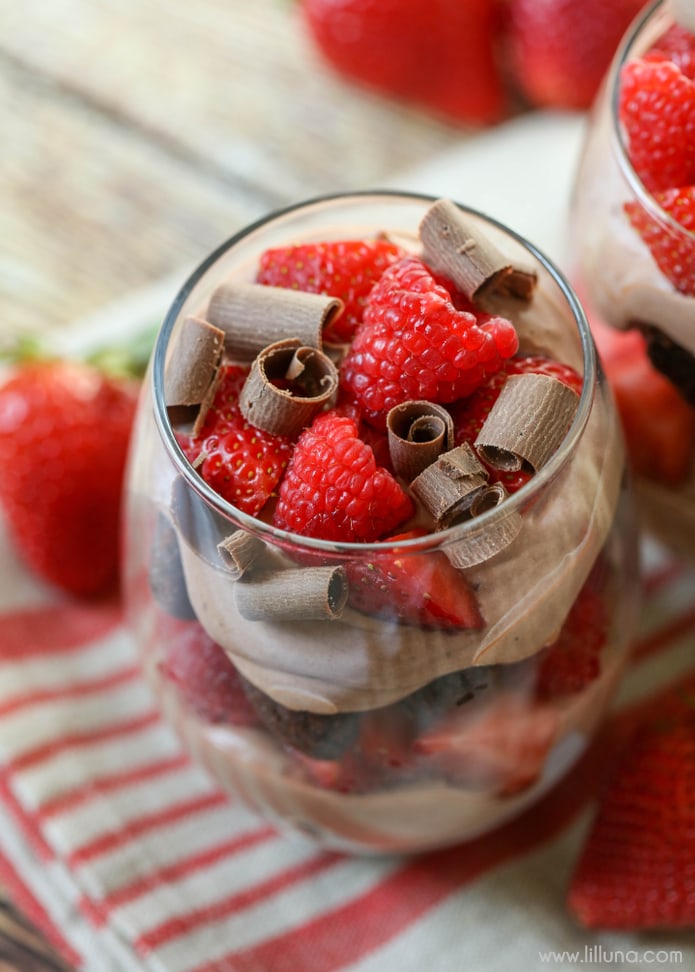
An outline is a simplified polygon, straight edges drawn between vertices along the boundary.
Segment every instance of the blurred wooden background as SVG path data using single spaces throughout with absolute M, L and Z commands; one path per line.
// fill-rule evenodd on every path
M 459 142 L 467 133 L 418 111 L 360 91 L 337 79 L 322 63 L 305 35 L 296 2 L 287 0 L 0 0 L 0 116 L 2 127 L 0 173 L 0 340 L 11 343 L 20 335 L 40 335 L 67 330 L 80 319 L 158 279 L 195 265 L 215 246 L 249 220 L 278 205 L 336 190 L 379 187 L 394 173 L 419 164 Z M 0 889 L 0 971 L 64 968 L 26 924 Z

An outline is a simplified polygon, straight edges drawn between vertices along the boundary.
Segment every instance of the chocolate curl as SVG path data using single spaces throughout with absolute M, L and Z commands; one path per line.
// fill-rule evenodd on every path
M 265 348 L 256 358 L 240 394 L 239 404 L 242 413 L 249 423 L 270 433 L 292 437 L 297 435 L 331 399 L 338 387 L 338 372 L 329 357 L 316 348 L 303 347 L 297 339 L 286 339 Z M 280 388 L 275 382 L 289 383 L 297 388 Z
M 225 333 L 225 348 L 230 357 L 241 362 L 252 361 L 264 348 L 288 338 L 296 338 L 302 346 L 322 348 L 322 330 L 342 312 L 344 305 L 338 298 L 291 289 L 246 283 L 223 283 L 214 292 L 209 302 L 208 319 Z
M 258 559 L 265 551 L 265 545 L 262 540 L 242 529 L 238 529 L 218 543 L 217 548 L 221 557 L 231 576 L 236 580 L 240 579 L 244 574 Z
M 522 526 L 522 516 L 516 511 L 486 526 L 484 530 L 473 532 L 465 539 L 445 547 L 444 552 L 453 566 L 462 569 L 472 567 L 491 559 L 507 547 L 518 535 Z M 471 519 L 501 505 L 508 495 L 503 485 L 499 483 L 494 483 L 479 491 L 470 504 L 468 512 Z
M 340 617 L 347 601 L 348 589 L 346 573 L 343 567 L 337 566 L 302 568 L 261 572 L 252 575 L 235 586 L 236 605 L 243 618 L 254 621 L 291 621 L 334 620 Z
M 168 352 L 164 373 L 164 394 L 169 416 L 172 423 L 185 420 L 191 408 L 196 407 L 194 432 L 199 431 L 214 397 L 224 345 L 224 332 L 204 319 L 190 316 L 183 320 L 174 333 Z
M 695 2 L 692 0 L 671 0 L 671 9 L 673 17 L 676 23 L 695 34 Z
M 486 462 L 498 469 L 516 471 L 526 462 L 536 473 L 559 446 L 576 411 L 578 399 L 576 392 L 554 377 L 537 374 L 512 375 L 508 378 L 476 439 L 475 447 Z
M 440 272 L 453 281 L 459 290 L 475 303 L 480 303 L 485 297 L 497 294 L 514 296 L 525 301 L 530 301 L 537 282 L 537 276 L 532 269 L 512 265 L 490 240 L 481 235 L 481 228 L 450 200 L 440 199 L 431 206 L 421 221 L 419 229 L 424 248 L 423 260 L 433 269 Z
M 469 515 L 470 507 L 479 492 L 487 485 L 487 473 L 468 443 L 463 444 L 443 454 L 419 474 L 411 483 L 411 489 L 422 502 L 433 517 L 438 529 L 442 529 Z
M 408 483 L 412 482 L 424 469 L 432 463 L 444 452 L 452 448 L 454 439 L 454 428 L 452 418 L 448 411 L 439 405 L 421 400 L 412 400 L 395 406 L 389 411 L 386 420 L 390 455 L 395 472 Z

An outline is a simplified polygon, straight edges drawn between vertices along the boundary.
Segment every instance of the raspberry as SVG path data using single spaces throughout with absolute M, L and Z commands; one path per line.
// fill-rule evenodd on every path
M 377 465 L 372 448 L 357 437 L 357 424 L 349 417 L 333 411 L 321 415 L 300 435 L 279 491 L 279 497 L 273 520 L 275 526 L 307 536 L 341 542 L 374 542 L 411 517 L 414 510 L 412 502 L 389 472 Z
M 367 411 L 373 414 L 385 413 L 393 406 L 409 399 L 421 399 L 446 403 L 471 394 L 517 350 L 518 339 L 512 324 L 503 318 L 484 315 L 481 321 L 471 312 L 457 310 L 447 289 L 435 280 L 427 267 L 418 258 L 408 257 L 390 267 L 373 290 L 368 301 L 363 321 L 344 364 L 344 381 Z
M 625 209 L 630 221 L 650 250 L 654 259 L 661 271 L 679 292 L 695 297 L 695 186 L 691 185 L 683 188 L 674 188 L 654 193 L 654 197 L 660 207 L 687 231 L 682 232 L 672 229 L 652 216 L 636 201 L 626 203 Z
M 292 443 L 285 437 L 271 434 L 249 425 L 241 413 L 238 403 L 239 395 L 247 374 L 246 369 L 236 365 L 226 365 L 221 370 L 220 385 L 201 431 L 197 436 L 182 434 L 178 436 L 179 443 L 189 461 L 194 464 L 203 456 L 203 461 L 197 467 L 202 478 L 224 499 L 251 515 L 257 514 L 273 494 L 284 472 L 292 451 Z
M 160 662 L 160 671 L 168 679 L 175 683 L 181 696 L 204 719 L 213 723 L 226 723 L 236 725 L 252 725 L 257 723 L 256 715 L 244 692 L 240 678 L 233 664 L 224 651 L 197 623 L 186 626 L 168 645 L 165 658 Z
M 645 59 L 652 60 L 669 60 L 676 64 L 682 73 L 691 80 L 695 80 L 695 35 L 680 25 L 674 22 L 648 52 Z
M 396 245 L 384 240 L 326 242 L 290 246 L 266 250 L 261 257 L 256 281 L 262 284 L 324 294 L 342 299 L 345 306 L 343 312 L 325 330 L 324 339 L 340 343 L 350 341 L 362 319 L 365 303 L 372 288 L 387 267 L 405 253 Z
M 695 83 L 685 76 L 673 62 L 637 59 L 626 64 L 622 70 L 619 103 L 620 119 L 625 128 L 627 139 L 627 153 L 637 174 L 650 192 L 695 183 Z

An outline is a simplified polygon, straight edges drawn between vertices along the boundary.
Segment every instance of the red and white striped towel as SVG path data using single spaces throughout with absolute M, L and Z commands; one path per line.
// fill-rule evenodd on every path
M 389 972 L 558 968 L 598 968 L 626 953 L 630 968 L 654 969 L 654 949 L 669 950 L 687 967 L 695 968 L 695 942 L 685 934 L 659 937 L 658 944 L 635 935 L 589 935 L 577 928 L 563 906 L 566 886 L 590 818 L 594 793 L 604 767 L 647 700 L 685 673 L 695 681 L 695 573 L 663 562 L 656 563 L 645 586 L 645 609 L 633 663 L 608 724 L 574 773 L 522 817 L 493 833 L 454 848 L 414 858 L 359 859 L 319 850 L 301 839 L 281 835 L 221 791 L 184 753 L 175 735 L 162 720 L 138 668 L 135 651 L 116 604 L 88 606 L 61 601 L 39 587 L 16 565 L 6 544 L 0 544 L 0 880 L 13 890 L 16 900 L 77 968 L 103 972 L 139 969 L 172 972 Z

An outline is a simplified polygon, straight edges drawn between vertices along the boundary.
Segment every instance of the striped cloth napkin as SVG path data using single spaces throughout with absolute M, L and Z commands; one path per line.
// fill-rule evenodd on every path
M 619 964 L 621 954 L 630 968 L 654 970 L 657 955 L 695 969 L 695 941 L 686 934 L 661 935 L 587 934 L 577 927 L 564 907 L 566 887 L 592 815 L 592 798 L 608 763 L 647 702 L 686 672 L 695 683 L 695 574 L 659 555 L 651 557 L 644 592 L 644 613 L 631 667 L 606 727 L 573 773 L 519 819 L 486 836 L 450 849 L 411 858 L 387 857 L 360 859 L 321 850 L 300 838 L 281 834 L 220 790 L 187 756 L 174 733 L 162 720 L 140 670 L 117 603 L 88 606 L 58 599 L 27 577 L 0 536 L 0 878 L 23 909 L 76 968 L 100 972 L 138 970 L 174 972 L 387 972 L 561 968 L 582 970 Z

